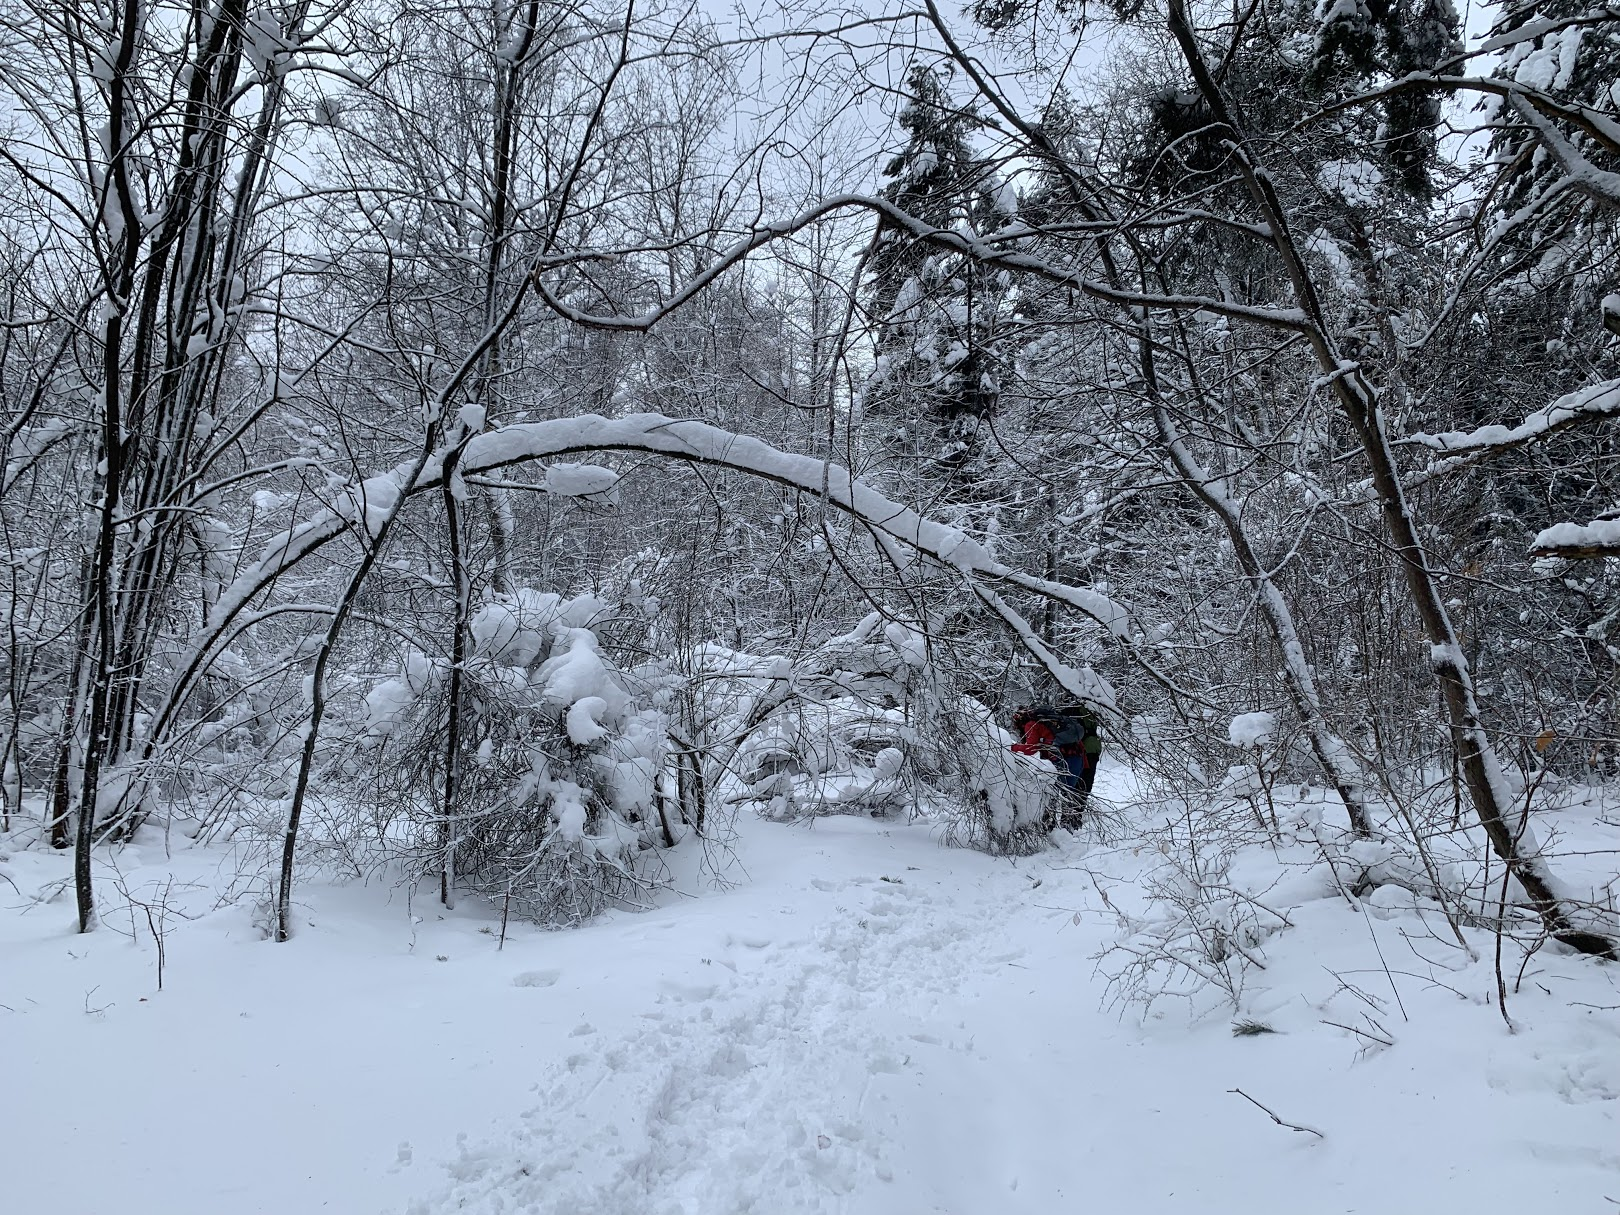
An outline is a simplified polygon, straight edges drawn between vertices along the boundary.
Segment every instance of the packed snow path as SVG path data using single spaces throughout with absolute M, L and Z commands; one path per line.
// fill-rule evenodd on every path
M 466 1150 L 458 1162 L 450 1209 L 558 1211 L 591 1214 L 834 1210 L 882 1194 L 871 1182 L 893 1182 L 923 1210 L 955 1211 L 957 1176 L 936 1177 L 894 1150 L 920 1132 L 914 1100 L 939 1058 L 974 1056 L 976 1028 L 962 1018 L 968 993 L 996 984 L 1023 953 L 1004 944 L 1008 916 L 986 891 L 958 891 L 919 866 L 897 866 L 894 874 L 808 879 L 806 890 L 783 891 L 785 905 L 719 938 L 702 981 L 661 981 L 653 1004 L 627 1029 L 607 1033 L 584 1020 L 570 1032 L 571 1048 L 541 1084 L 536 1105 L 508 1139 Z M 976 1113 L 967 1116 L 977 1142 L 959 1146 L 998 1171 L 1007 1164 Z M 948 1145 L 952 1128 L 936 1109 L 923 1139 Z M 939 1095 L 965 1110 L 977 1103 L 972 1092 Z M 649 937 L 679 932 L 679 919 L 647 927 Z
M 1223 1015 L 1194 1024 L 1174 1005 L 1145 1020 L 1105 1009 L 1093 956 L 1116 932 L 1101 895 L 1128 906 L 1141 857 L 1077 844 L 1017 863 L 941 847 L 930 831 L 841 818 L 804 826 L 745 823 L 735 887 L 562 934 L 517 929 L 499 952 L 488 920 L 470 906 L 451 916 L 373 888 L 312 888 L 294 944 L 264 943 L 244 908 L 225 908 L 171 928 L 165 991 L 154 991 L 153 952 L 107 932 L 76 938 L 61 902 L 2 918 L 0 1164 L 9 1209 L 52 1215 L 291 1215 L 328 1210 L 354 1215 L 778 1215 L 1046 1215 L 1075 1210 L 1315 1215 L 1343 1212 L 1602 1212 L 1620 1195 L 1620 1044 L 1614 1013 L 1575 1007 L 1620 1004 L 1605 969 L 1574 959 L 1540 958 L 1514 1007 L 1522 1032 L 1510 1037 L 1485 997 L 1495 980 L 1487 964 L 1427 975 L 1399 935 L 1411 922 L 1355 919 L 1327 900 L 1301 908 L 1246 1009 L 1280 1032 L 1234 1039 Z M 1375 1052 L 1323 1019 L 1355 1023 L 1344 980 L 1385 1006 L 1396 1047 Z M 14 855 L 5 870 L 24 887 L 56 858 Z M 161 844 L 124 854 L 125 880 L 138 891 L 143 854 L 157 873 Z M 1279 1128 L 1232 1088 L 1327 1137 Z M 1366 969 L 1375 929 L 1395 973 Z M 1394 1010 L 1393 978 L 1411 1021 Z
M 1449 1042 L 1445 1023 L 1420 1026 L 1424 1058 L 1371 1069 L 1350 1035 L 1329 1038 L 1301 996 L 1300 1033 L 1234 1041 L 1223 1018 L 1191 1036 L 1179 1010 L 1143 1024 L 1099 1009 L 1102 981 L 1094 972 L 1100 888 L 1082 845 L 1016 863 L 941 851 L 917 835 L 841 819 L 798 835 L 804 857 L 776 859 L 796 874 L 734 931 L 719 931 L 702 980 L 663 980 L 651 1006 L 614 1033 L 585 1022 L 572 1030 L 577 1046 L 547 1072 L 532 1107 L 508 1133 L 462 1146 L 449 1187 L 410 1207 L 410 1215 L 523 1212 L 592 1215 L 723 1215 L 803 1211 L 863 1215 L 1045 1215 L 1088 1207 L 1125 1212 L 1389 1212 L 1393 1210 L 1518 1211 L 1539 1193 L 1568 1196 L 1567 1210 L 1600 1210 L 1598 1190 L 1616 1191 L 1620 1165 L 1614 1098 L 1620 1097 L 1620 1060 L 1601 1056 L 1620 1044 L 1611 1022 L 1565 1059 L 1563 1045 L 1508 1052 L 1526 1072 L 1508 1080 L 1492 1046 L 1501 1024 L 1482 1002 L 1467 1011 L 1476 1035 Z M 1330 1128 L 1331 1142 L 1278 1127 L 1230 1089 L 1255 1093 L 1285 1116 Z M 1470 1107 L 1539 1097 L 1482 1128 Z M 683 926 L 677 918 L 646 926 L 644 940 L 677 939 Z M 1544 1053 L 1553 1072 L 1532 1078 Z

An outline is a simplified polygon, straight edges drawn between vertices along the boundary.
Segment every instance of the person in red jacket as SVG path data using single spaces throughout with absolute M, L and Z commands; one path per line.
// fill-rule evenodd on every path
M 1012 727 L 1020 736 L 1022 741 L 1012 744 L 1011 748 L 1015 753 L 1041 756 L 1062 767 L 1062 756 L 1056 744 L 1056 735 L 1050 724 L 1038 718 L 1028 706 L 1017 708 L 1012 717 Z
M 1080 827 L 1090 788 L 1089 774 L 1094 773 L 1095 761 L 1084 749 L 1080 727 L 1059 719 L 1054 711 L 1021 706 L 1013 713 L 1012 724 L 1022 739 L 1010 747 L 1016 753 L 1039 756 L 1051 762 L 1060 772 L 1059 781 L 1066 791 L 1061 810 L 1052 816 L 1051 826 Z M 1067 727 L 1065 738 L 1060 739 L 1058 730 Z

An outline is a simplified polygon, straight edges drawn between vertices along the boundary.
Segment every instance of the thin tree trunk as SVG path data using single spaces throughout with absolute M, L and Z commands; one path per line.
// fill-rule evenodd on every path
M 118 46 L 108 84 L 107 146 L 111 151 L 103 222 L 109 232 L 111 274 L 105 283 L 101 341 L 102 394 L 100 456 L 97 467 L 96 525 L 89 568 L 87 614 L 94 615 L 93 657 L 75 840 L 74 879 L 80 933 L 90 931 L 96 923 L 91 860 L 103 762 L 112 752 L 110 711 L 116 675 L 115 542 L 124 478 L 126 432 L 121 378 L 125 313 L 131 299 L 139 258 L 142 224 L 136 208 L 126 142 L 130 80 L 144 15 L 139 0 L 125 0 L 118 17 Z
M 360 590 L 383 549 L 383 543 L 407 500 L 403 489 L 373 535 L 365 529 L 366 512 L 362 504 L 360 515 L 363 524 L 357 533 L 362 539 L 363 553 L 333 613 L 309 677 L 309 701 L 299 761 L 284 834 L 277 893 L 275 940 L 283 943 L 291 937 L 291 897 L 295 859 L 303 809 L 311 780 L 319 733 L 326 707 L 325 675 L 332 654 L 351 615 Z M 425 443 L 407 482 L 416 480 L 434 447 L 431 438 Z M 430 436 L 436 428 L 429 426 Z
M 94 652 L 75 842 L 74 877 L 80 933 L 91 931 L 96 922 L 91 863 L 103 763 L 113 752 L 114 723 L 110 711 L 114 690 L 116 653 L 113 569 L 115 558 L 115 537 L 122 469 L 121 418 L 118 393 L 119 318 L 115 316 L 106 321 L 105 347 L 107 352 L 103 436 L 101 450 L 97 530 L 90 586 L 91 606 L 95 619 Z
M 519 106 L 526 64 L 537 39 L 539 0 L 529 0 L 512 10 L 512 21 L 522 23 L 516 38 L 510 26 L 496 26 L 497 41 L 510 49 L 497 64 L 493 106 L 495 126 L 492 155 L 491 207 L 486 230 L 483 296 L 485 331 L 494 331 L 499 309 L 500 279 L 511 234 L 512 192 L 520 114 Z M 499 594 L 511 591 L 511 545 L 510 506 L 504 490 L 489 485 L 482 493 L 491 547 L 490 589 Z M 487 426 L 502 368 L 501 342 L 498 337 L 487 348 L 474 397 L 484 410 L 483 424 Z
M 72 845 L 68 827 L 72 812 L 72 778 L 73 754 L 76 743 L 80 710 L 86 699 L 88 690 L 84 685 L 84 666 L 93 634 L 94 622 L 91 581 L 93 560 L 91 550 L 87 547 L 82 554 L 79 582 L 82 598 L 63 706 L 52 779 L 49 819 L 50 842 L 53 849 L 64 850 Z
M 464 677 L 471 606 L 471 582 L 463 550 L 455 468 L 468 439 L 464 438 L 445 458 L 441 488 L 446 520 L 455 602 L 449 678 L 445 750 L 445 770 L 440 827 L 441 877 L 441 903 L 449 909 L 455 906 L 455 854 L 457 843 L 456 817 L 460 791 L 463 721 L 465 710 Z
M 1188 487 L 1224 527 L 1245 577 L 1253 584 L 1261 613 L 1281 653 L 1284 682 L 1318 762 L 1344 802 L 1353 832 L 1364 839 L 1373 833 L 1365 802 L 1365 785 L 1350 756 L 1349 750 L 1327 723 L 1313 673 L 1301 645 L 1293 615 L 1287 601 L 1258 558 L 1242 520 L 1239 504 L 1228 497 L 1211 474 L 1204 469 L 1179 433 L 1165 406 L 1158 401 L 1152 384 L 1148 389 L 1155 397 L 1155 421 L 1164 449 Z

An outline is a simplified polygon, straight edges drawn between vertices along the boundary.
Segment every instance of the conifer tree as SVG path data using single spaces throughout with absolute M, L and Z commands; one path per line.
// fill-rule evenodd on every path
M 1004 276 L 992 275 L 970 259 L 932 248 L 895 227 L 879 232 L 869 262 L 866 304 L 877 325 L 876 368 L 865 397 L 865 413 L 881 426 L 880 444 L 888 455 L 904 460 L 922 496 L 954 506 L 978 501 L 982 480 L 974 475 L 985 452 L 987 424 L 996 411 L 1006 369 L 1005 335 L 1008 295 Z M 999 181 L 993 165 L 975 150 L 971 139 L 979 117 L 951 101 L 947 77 L 932 67 L 916 65 L 907 78 L 908 98 L 897 119 L 906 143 L 885 167 L 882 197 L 915 218 L 934 227 L 986 234 L 1003 225 L 1017 209 L 1011 189 Z

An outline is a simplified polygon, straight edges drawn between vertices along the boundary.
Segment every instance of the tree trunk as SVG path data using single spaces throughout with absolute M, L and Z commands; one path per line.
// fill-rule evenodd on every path
M 456 817 L 460 791 L 463 721 L 465 712 L 464 677 L 471 606 L 471 582 L 465 559 L 460 531 L 460 513 L 456 487 L 455 468 L 468 440 L 464 436 L 454 449 L 446 455 L 441 489 L 447 527 L 455 605 L 447 695 L 445 770 L 440 828 L 441 876 L 441 902 L 447 909 L 455 906 L 455 854 L 457 843 Z
M 1310 740 L 1314 756 L 1344 802 L 1353 832 L 1362 839 L 1374 835 L 1365 802 L 1365 785 L 1350 756 L 1349 750 L 1326 722 L 1313 672 L 1305 656 L 1288 602 L 1258 558 L 1241 517 L 1240 506 L 1225 494 L 1214 478 L 1203 468 L 1178 432 L 1163 403 L 1154 404 L 1155 421 L 1165 451 L 1188 487 L 1223 525 L 1245 577 L 1254 585 L 1261 613 L 1281 653 L 1284 684 Z
M 1288 214 L 1201 55 L 1182 0 L 1168 0 L 1169 25 L 1201 95 L 1216 122 L 1231 131 L 1234 157 L 1286 268 L 1298 305 L 1310 324 L 1306 334 L 1319 365 L 1368 462 L 1385 529 L 1402 566 L 1410 596 L 1431 647 L 1431 664 L 1440 682 L 1463 777 L 1477 817 L 1495 851 L 1519 883 L 1552 937 L 1583 953 L 1615 959 L 1620 947 L 1609 935 L 1577 925 L 1571 901 L 1557 887 L 1529 827 L 1517 833 L 1507 825 L 1512 801 L 1497 757 L 1483 727 L 1474 684 L 1440 588 L 1412 519 L 1375 390 L 1358 363 L 1342 356 L 1334 342 L 1314 283 L 1290 231 Z

